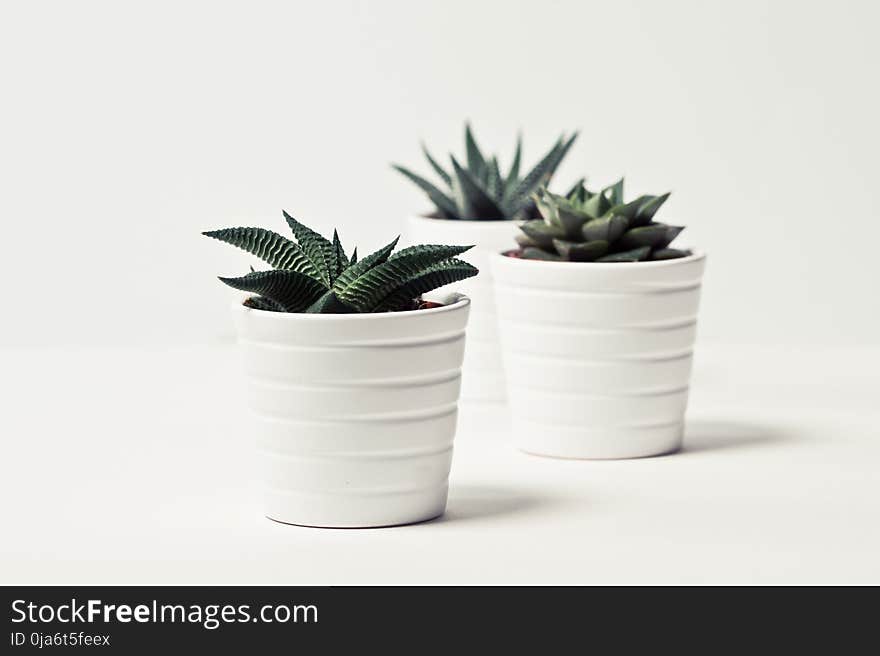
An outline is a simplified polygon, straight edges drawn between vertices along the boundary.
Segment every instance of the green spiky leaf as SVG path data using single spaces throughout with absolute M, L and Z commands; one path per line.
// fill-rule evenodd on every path
M 621 237 L 628 227 L 628 221 L 625 217 L 612 214 L 601 218 L 590 220 L 583 224 L 582 229 L 582 238 L 587 241 L 598 240 L 603 240 L 607 242 L 615 242 Z
M 316 314 L 344 314 L 358 312 L 352 307 L 342 302 L 332 290 L 328 290 L 323 294 L 313 303 L 303 310 L 305 313 Z
M 328 287 L 333 284 L 335 268 L 333 244 L 323 236 L 299 222 L 284 210 L 283 215 L 303 251 L 317 272 L 320 280 Z
M 621 250 L 629 250 L 645 246 L 650 247 L 654 247 L 665 241 L 667 233 L 667 226 L 660 224 L 654 224 L 647 226 L 639 227 L 631 229 L 624 233 L 617 243 L 617 248 Z
M 283 307 L 270 299 L 258 296 L 254 296 L 246 299 L 243 303 L 244 306 L 254 309 L 266 311 L 281 312 L 285 311 Z
M 466 122 L 465 129 L 465 139 L 468 168 L 477 181 L 484 178 L 487 167 L 487 163 L 474 138 L 470 125 Z
M 642 261 L 648 258 L 651 249 L 647 246 L 630 250 L 614 253 L 602 257 L 597 260 L 599 262 L 631 262 Z
M 439 189 L 434 185 L 420 176 L 401 166 L 395 164 L 391 166 L 413 182 L 426 193 L 431 201 L 436 207 L 442 218 L 451 219 L 457 219 L 461 218 L 455 203 L 450 197 Z
M 221 281 L 233 288 L 258 294 L 280 305 L 287 312 L 301 312 L 321 296 L 326 290 L 322 284 L 309 276 L 296 271 L 286 270 L 273 270 L 267 271 L 253 272 L 238 278 L 219 277 Z
M 335 281 L 338 277 L 349 265 L 349 260 L 345 253 L 340 241 L 336 230 L 334 229 L 332 245 L 333 249 L 333 274 L 332 279 Z
M 670 196 L 670 192 L 668 192 L 659 196 L 653 197 L 645 201 L 639 208 L 636 214 L 636 219 L 640 225 L 645 225 L 651 221 L 656 213 L 663 204 Z
M 473 276 L 478 273 L 477 269 L 468 263 L 454 258 L 449 260 L 437 263 L 411 276 L 400 286 L 388 295 L 377 304 L 377 311 L 396 311 L 406 309 L 410 302 L 428 292 L 438 288 Z
M 318 273 L 300 247 L 288 239 L 272 231 L 253 227 L 237 227 L 203 232 L 203 235 L 231 244 L 260 258 L 276 269 L 287 269 L 297 271 L 318 278 Z
M 530 215 L 529 207 L 534 207 L 531 197 L 538 188 L 547 185 L 559 164 L 577 137 L 577 132 L 567 140 L 559 139 L 553 147 L 518 184 L 510 194 L 506 202 L 506 208 L 509 214 L 515 218 L 524 218 Z
M 519 182 L 519 172 L 521 163 L 522 147 L 522 137 L 520 133 L 517 138 L 514 157 L 510 168 L 504 182 L 504 198 L 505 200 L 512 194 Z
M 609 245 L 607 241 L 601 240 L 586 242 L 572 242 L 558 239 L 554 239 L 553 243 L 555 250 L 563 259 L 571 261 L 593 261 L 602 256 L 607 252 Z
M 439 165 L 430 153 L 423 142 L 421 146 L 423 152 L 431 167 L 448 187 L 451 183 L 451 176 L 443 167 Z
M 338 293 L 339 291 L 347 289 L 350 285 L 366 272 L 388 260 L 400 238 L 399 236 L 390 243 L 359 261 L 354 263 L 339 276 L 334 284 L 333 290 Z
M 392 293 L 403 284 L 428 268 L 445 260 L 453 258 L 471 248 L 470 246 L 421 245 L 404 249 L 385 262 L 371 269 L 346 286 L 335 291 L 340 300 L 362 312 L 373 312 L 381 301 Z
M 521 225 L 520 228 L 532 241 L 542 248 L 552 249 L 554 239 L 562 239 L 566 236 L 565 232 L 560 226 L 550 225 L 541 220 L 532 220 Z
M 676 259 L 688 256 L 692 254 L 689 250 L 666 248 L 661 248 L 652 252 L 650 258 L 652 260 L 661 260 Z
M 472 175 L 466 170 L 462 168 L 455 158 L 451 157 L 454 179 L 454 188 L 459 194 L 456 200 L 459 201 L 459 209 L 464 213 L 462 218 L 480 217 L 485 218 L 495 217 L 500 219 L 504 217 L 503 210 Z

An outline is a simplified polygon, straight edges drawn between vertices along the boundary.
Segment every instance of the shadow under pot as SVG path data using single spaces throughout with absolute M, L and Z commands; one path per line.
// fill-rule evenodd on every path
M 566 458 L 605 459 L 644 457 L 674 451 L 681 447 L 705 254 L 700 253 L 665 261 L 612 263 L 527 260 L 495 253 L 491 258 L 503 358 L 515 444 L 519 449 L 533 454 Z
M 440 308 L 369 314 L 308 314 L 271 312 L 235 305 L 236 322 L 243 354 L 248 401 L 256 423 L 266 516 L 279 522 L 320 527 L 375 527 L 412 523 L 437 517 L 445 511 L 460 384 L 460 374 L 470 300 L 459 295 Z

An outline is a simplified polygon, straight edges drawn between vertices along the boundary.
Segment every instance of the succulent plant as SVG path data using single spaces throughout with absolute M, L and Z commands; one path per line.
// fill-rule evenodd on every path
M 690 255 L 689 251 L 670 248 L 670 244 L 684 228 L 655 222 L 653 216 L 671 194 L 667 193 L 659 196 L 644 195 L 630 202 L 623 202 L 623 179 L 596 193 L 589 191 L 581 180 L 563 197 L 542 189 L 535 194 L 534 199 L 542 218 L 522 223 L 521 232 L 516 239 L 522 250 L 516 255 L 526 259 L 574 261 L 621 262 L 673 259 Z
M 436 209 L 433 215 L 438 218 L 465 220 L 496 220 L 511 219 L 522 220 L 538 217 L 532 195 L 537 189 L 548 184 L 553 174 L 577 137 L 577 132 L 568 137 L 562 135 L 548 153 L 525 176 L 520 176 L 522 141 L 518 138 L 513 163 L 503 176 L 497 156 L 485 157 L 477 144 L 469 124 L 465 126 L 466 162 L 464 166 L 451 154 L 451 170 L 446 170 L 434 159 L 423 143 L 422 149 L 429 164 L 446 187 L 445 191 L 407 168 L 394 164 L 394 168 L 413 182 L 426 193 Z
M 296 243 L 272 231 L 253 227 L 237 227 L 205 232 L 203 234 L 238 247 L 260 258 L 274 268 L 266 271 L 252 271 L 245 276 L 234 278 L 219 277 L 221 281 L 233 288 L 256 294 L 245 301 L 245 305 L 257 309 L 284 312 L 323 313 L 362 313 L 395 311 L 415 309 L 420 295 L 439 287 L 476 275 L 478 271 L 475 267 L 454 257 L 468 250 L 472 246 L 421 245 L 409 247 L 392 254 L 399 238 L 370 255 L 359 260 L 355 249 L 348 258 L 335 230 L 332 241 L 325 238 L 284 212 L 284 216 L 295 237 Z

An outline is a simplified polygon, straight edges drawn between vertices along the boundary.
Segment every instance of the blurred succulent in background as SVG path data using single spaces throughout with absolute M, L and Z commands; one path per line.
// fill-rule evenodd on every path
M 520 176 L 522 141 L 518 137 L 513 163 L 503 176 L 497 156 L 485 157 L 478 146 L 468 123 L 465 130 L 466 161 L 464 166 L 451 154 L 451 170 L 446 170 L 434 159 L 423 144 L 422 149 L 429 164 L 447 190 L 442 190 L 426 179 L 399 165 L 391 165 L 424 191 L 436 208 L 434 216 L 438 218 L 465 220 L 494 220 L 513 219 L 520 220 L 538 218 L 532 196 L 535 191 L 548 184 L 558 166 L 577 137 L 577 132 L 566 138 L 563 134 L 549 152 L 525 176 Z
M 359 261 L 355 250 L 348 258 L 335 230 L 332 242 L 305 226 L 284 211 L 284 216 L 298 243 L 271 231 L 252 227 L 239 227 L 210 231 L 203 234 L 238 247 L 260 258 L 274 268 L 267 271 L 255 271 L 238 278 L 219 278 L 222 282 L 236 289 L 258 294 L 245 300 L 245 305 L 257 309 L 284 312 L 325 313 L 362 313 L 395 311 L 416 309 L 421 295 L 442 286 L 476 275 L 478 271 L 475 267 L 454 257 L 468 250 L 472 246 L 417 245 L 392 254 L 398 239 Z
M 560 196 L 541 189 L 533 197 L 542 218 L 524 222 L 516 239 L 522 249 L 515 255 L 527 259 L 570 261 L 625 262 L 672 259 L 690 255 L 689 251 L 670 248 L 670 244 L 684 228 L 655 222 L 654 215 L 668 197 L 669 193 L 658 196 L 645 195 L 627 203 L 623 201 L 623 178 L 616 183 L 596 193 L 589 191 L 582 180 L 575 184 L 566 196 Z

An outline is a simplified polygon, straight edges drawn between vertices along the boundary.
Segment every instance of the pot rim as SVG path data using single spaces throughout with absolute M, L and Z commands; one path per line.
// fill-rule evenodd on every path
M 526 266 L 575 268 L 606 269 L 615 269 L 636 267 L 641 268 L 659 268 L 706 260 L 706 251 L 695 250 L 692 254 L 684 257 L 664 260 L 629 262 L 583 262 L 536 260 L 510 257 L 501 252 L 493 252 L 489 254 L 493 261 L 515 261 Z
M 441 307 L 424 309 L 393 312 L 359 313 L 327 313 L 279 312 L 256 309 L 245 306 L 242 301 L 233 304 L 233 310 L 251 312 L 278 320 L 287 321 L 297 320 L 310 321 L 360 321 L 365 322 L 388 319 L 392 316 L 399 316 L 403 318 L 414 316 L 424 316 L 460 310 L 467 307 L 472 302 L 468 296 L 458 293 L 453 293 L 446 299 L 454 301 Z

